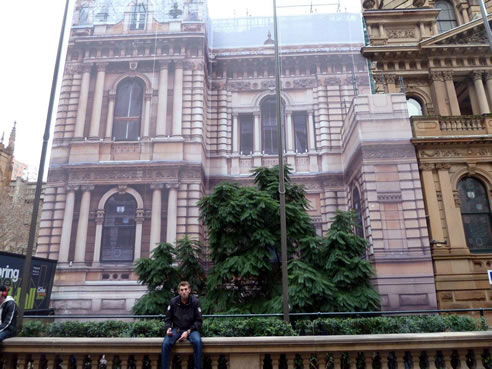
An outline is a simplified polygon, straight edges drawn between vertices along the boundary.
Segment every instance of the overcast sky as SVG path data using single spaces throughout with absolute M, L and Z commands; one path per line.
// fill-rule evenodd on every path
M 0 135 L 5 131 L 5 141 L 7 141 L 14 121 L 17 121 L 17 134 L 15 156 L 18 160 L 32 166 L 38 166 L 41 151 L 43 134 L 46 121 L 52 80 L 65 2 L 64 0 L 15 0 L 13 1 L 2 1 L 2 14 L 6 15 L 0 23 L 0 33 L 2 37 L 2 56 L 0 63 L 2 70 L 2 88 L 0 88 Z M 277 0 L 278 14 L 305 14 L 311 11 L 321 13 L 342 11 L 343 12 L 360 12 L 360 0 Z M 208 0 L 209 16 L 216 18 L 271 15 L 273 8 L 269 0 Z M 69 18 L 67 22 L 69 28 L 75 0 L 70 0 Z M 52 120 L 52 137 L 57 108 L 55 103 Z M 68 38 L 68 32 L 64 33 Z

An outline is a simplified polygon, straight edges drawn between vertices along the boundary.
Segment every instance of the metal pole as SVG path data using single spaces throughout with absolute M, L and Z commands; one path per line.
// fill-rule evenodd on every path
M 18 312 L 19 316 L 17 325 L 19 331 L 22 326 L 24 315 L 26 295 L 28 292 L 29 284 L 31 277 L 31 269 L 32 255 L 36 232 L 40 198 L 42 187 L 42 182 L 44 170 L 47 148 L 49 139 L 52 114 L 54 102 L 61 55 L 62 50 L 64 33 L 69 4 L 69 0 L 66 0 L 66 2 L 61 30 L 60 35 L 55 66 L 52 83 L 48 111 L 46 121 L 41 155 L 36 187 L 29 233 L 28 245 L 25 258 L 22 276 L 21 291 L 19 301 Z
M 280 210 L 281 251 L 282 288 L 283 314 L 284 321 L 289 322 L 288 282 L 287 248 L 286 222 L 285 205 L 285 189 L 283 155 L 283 147 L 282 140 L 283 136 L 282 127 L 281 102 L 280 89 L 280 64 L 278 40 L 276 4 L 276 0 L 273 0 L 274 39 L 276 76 L 276 114 L 278 134 L 279 186 Z
M 488 20 L 487 12 L 484 4 L 483 0 L 479 0 L 480 7 L 486 33 L 489 42 L 489 46 L 492 52 L 492 34 L 490 26 Z

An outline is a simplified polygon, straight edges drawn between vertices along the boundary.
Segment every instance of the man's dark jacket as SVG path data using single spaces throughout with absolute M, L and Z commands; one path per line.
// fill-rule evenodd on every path
M 0 307 L 1 311 L 1 316 L 0 333 L 4 332 L 8 332 L 10 336 L 15 336 L 16 332 L 17 312 L 17 307 L 15 301 L 11 296 L 7 296 L 7 297 L 4 301 Z
M 165 330 L 167 331 L 169 327 L 178 328 L 181 332 L 190 329 L 190 331 L 200 330 L 202 323 L 202 314 L 198 298 L 190 295 L 186 304 L 183 304 L 180 296 L 172 298 L 166 312 L 165 321 Z

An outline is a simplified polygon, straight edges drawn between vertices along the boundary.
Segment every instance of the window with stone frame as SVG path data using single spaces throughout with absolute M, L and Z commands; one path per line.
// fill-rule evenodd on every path
M 299 153 L 303 153 L 308 151 L 308 146 L 307 123 L 308 118 L 306 110 L 301 112 L 294 112 L 292 115 L 293 123 L 295 151 Z
M 131 141 L 138 140 L 140 136 L 140 129 L 142 110 L 144 83 L 140 78 L 133 78 L 129 77 L 120 82 L 117 89 L 113 125 L 113 131 L 112 135 L 114 140 L 125 141 Z
M 364 238 L 364 228 L 362 212 L 361 200 L 359 191 L 357 187 L 354 187 L 352 195 L 352 209 L 355 214 L 355 234 L 363 238 Z
M 485 186 L 481 181 L 474 177 L 468 176 L 460 180 L 457 186 L 461 205 L 460 206 L 467 245 L 471 252 L 492 252 L 492 218 L 488 194 Z
M 101 253 L 100 258 L 101 262 L 132 262 L 134 257 L 134 251 L 136 228 L 136 215 L 137 203 L 134 197 L 127 193 L 116 193 L 107 200 L 104 209 L 104 219 L 102 236 Z
M 240 138 L 240 155 L 249 155 L 253 153 L 254 129 L 254 118 L 253 114 L 239 114 Z
M 412 96 L 411 97 L 407 97 L 407 105 L 408 113 L 409 117 L 416 116 L 422 116 L 424 111 L 423 109 L 423 105 L 419 99 Z
M 144 30 L 145 28 L 146 21 L 147 17 L 147 10 L 146 5 L 140 2 L 137 2 L 134 6 L 131 13 L 130 30 Z
M 445 32 L 457 26 L 457 21 L 455 12 L 453 4 L 448 1 L 444 0 L 440 0 L 435 3 L 435 8 L 440 9 L 440 12 L 437 18 L 437 24 L 439 33 Z
M 269 96 L 262 101 L 261 106 L 262 142 L 262 150 L 264 154 L 278 154 L 278 134 L 276 114 L 276 96 Z M 281 122 L 283 134 L 282 141 L 284 150 L 285 152 L 285 131 L 284 127 L 285 117 L 285 105 L 282 100 L 281 105 Z

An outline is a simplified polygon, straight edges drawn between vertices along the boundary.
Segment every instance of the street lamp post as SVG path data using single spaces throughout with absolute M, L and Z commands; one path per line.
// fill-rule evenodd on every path
M 23 268 L 21 290 L 19 301 L 18 312 L 19 316 L 17 325 L 19 329 L 22 327 L 24 315 L 26 295 L 28 291 L 31 275 L 32 255 L 36 232 L 40 198 L 41 194 L 45 162 L 49 138 L 53 107 L 55 98 L 57 81 L 63 42 L 64 33 L 69 4 L 69 0 L 66 0 L 62 25 L 59 40 L 57 54 L 54 71 L 47 115 L 44 134 L 36 187 L 29 233 L 28 244 Z
M 276 78 L 276 113 L 278 136 L 278 146 L 279 188 L 280 210 L 281 251 L 282 288 L 282 295 L 283 315 L 284 321 L 289 322 L 288 282 L 287 248 L 286 224 L 285 201 L 285 182 L 284 175 L 283 152 L 283 144 L 282 140 L 283 134 L 282 130 L 281 107 L 280 84 L 280 63 L 278 39 L 276 4 L 276 0 L 273 0 L 274 41 Z

